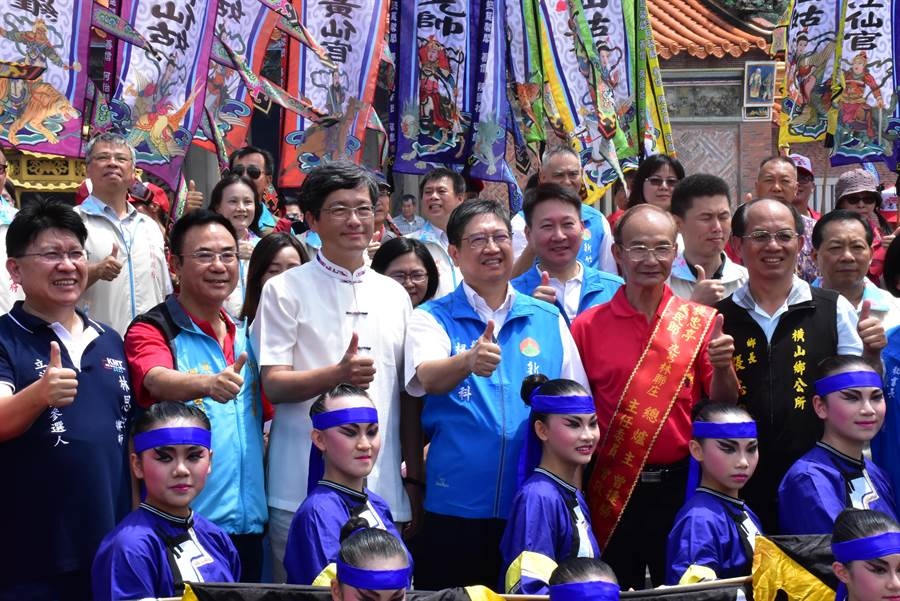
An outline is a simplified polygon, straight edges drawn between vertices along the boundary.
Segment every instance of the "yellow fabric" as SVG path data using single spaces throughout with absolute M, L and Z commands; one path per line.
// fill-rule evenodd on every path
M 805 601 L 833 601 L 835 593 L 824 583 L 793 560 L 765 536 L 756 536 L 752 573 L 753 587 L 753 596 L 755 601 L 774 601 L 779 590 L 783 590 L 789 599 L 801 599 Z
M 312 583 L 312 586 L 319 586 L 330 587 L 332 580 L 336 578 L 336 563 L 330 563 L 322 570 Z
M 502 601 L 503 597 L 487 587 L 481 585 L 464 587 L 467 594 L 472 601 Z
M 514 593 L 518 591 L 523 577 L 539 580 L 547 583 L 553 571 L 557 566 L 556 562 L 552 559 L 544 555 L 526 550 L 521 553 L 510 565 L 506 573 L 505 582 L 506 593 Z
M 185 588 L 182 598 L 181 596 L 181 601 L 199 601 L 196 595 L 191 588 L 190 583 L 185 583 Z
M 694 584 L 701 582 L 707 582 L 717 580 L 718 578 L 715 572 L 710 567 L 691 564 L 681 577 L 678 583 L 679 585 Z

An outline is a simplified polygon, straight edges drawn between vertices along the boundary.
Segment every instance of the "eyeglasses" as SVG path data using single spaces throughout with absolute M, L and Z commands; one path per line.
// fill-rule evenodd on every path
M 741 237 L 749 240 L 753 243 L 762 246 L 768 245 L 774 239 L 780 245 L 787 245 L 800 235 L 796 232 L 791 230 L 781 230 L 777 232 L 771 232 L 762 230 L 758 230 Z
M 329 213 L 334 219 L 341 220 L 345 220 L 350 218 L 351 214 L 355 214 L 361 219 L 368 219 L 373 217 L 375 212 L 375 207 L 371 205 L 364 205 L 356 207 L 349 207 L 342 205 L 336 205 L 332 207 L 320 209 L 323 212 Z
M 461 238 L 461 240 L 467 241 L 470 247 L 474 250 L 482 250 L 487 247 L 489 241 L 493 241 L 498 246 L 504 246 L 511 243 L 511 237 L 509 233 L 505 232 L 501 232 L 493 234 L 477 234 L 470 236 Z
M 676 247 L 669 245 L 662 245 L 651 248 L 644 245 L 634 245 L 630 247 L 622 247 L 631 260 L 638 262 L 644 261 L 652 254 L 657 261 L 662 261 L 667 260 L 673 257 L 676 251 Z
M 81 263 L 87 260 L 88 256 L 88 252 L 82 249 L 67 251 L 50 251 L 38 253 L 27 253 L 19 255 L 20 258 L 29 257 L 37 257 L 41 262 L 54 265 L 62 263 L 67 259 L 73 263 Z
M 186 255 L 179 255 L 183 260 L 185 256 L 189 256 L 201 264 L 210 265 L 218 258 L 222 263 L 227 265 L 235 262 L 238 257 L 238 253 L 234 251 L 226 251 L 218 253 L 210 251 L 197 251 Z
M 656 176 L 653 176 L 646 179 L 651 185 L 655 187 L 659 187 L 663 185 L 663 183 L 670 188 L 674 188 L 678 184 L 679 180 L 676 178 L 664 178 Z
M 426 282 L 428 278 L 427 272 L 421 271 L 412 271 L 410 272 L 397 271 L 386 274 L 392 279 L 403 285 L 408 280 L 415 284 L 421 284 Z
M 261 170 L 257 166 L 251 165 L 246 167 L 243 165 L 235 165 L 228 170 L 233 174 L 239 176 L 246 176 L 253 180 L 256 180 L 260 178 L 262 174 Z
M 875 204 L 878 200 L 875 195 L 877 193 L 870 193 L 864 192 L 844 196 L 839 199 L 839 203 L 854 204 L 864 203 L 865 204 Z

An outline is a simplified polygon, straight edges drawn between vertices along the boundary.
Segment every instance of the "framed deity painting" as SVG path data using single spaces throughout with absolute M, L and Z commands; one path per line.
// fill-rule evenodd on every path
M 767 107 L 772 105 L 774 98 L 775 91 L 776 63 L 767 61 L 747 61 L 744 66 L 744 107 Z

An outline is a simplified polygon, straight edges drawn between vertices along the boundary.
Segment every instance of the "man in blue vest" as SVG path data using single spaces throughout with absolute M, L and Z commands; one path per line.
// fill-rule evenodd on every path
M 171 234 L 171 266 L 181 282 L 180 292 L 137 318 L 128 329 L 125 339 L 127 357 L 139 405 L 145 407 L 164 400 L 192 402 L 206 412 L 212 424 L 212 448 L 215 465 L 202 492 L 191 507 L 227 532 L 239 551 L 244 582 L 259 582 L 261 575 L 263 531 L 267 520 L 263 460 L 262 409 L 258 371 L 243 323 L 234 323 L 222 307 L 238 282 L 237 234 L 229 221 L 215 212 L 201 209 L 190 213 L 176 222 Z
M 447 225 L 450 255 L 461 271 L 464 280 L 455 291 L 414 310 L 407 331 L 405 361 L 408 394 L 426 397 L 421 422 L 430 443 L 426 466 L 425 515 L 416 558 L 416 582 L 421 588 L 435 590 L 452 586 L 480 584 L 495 586 L 501 570 L 499 544 L 516 487 L 518 458 L 524 442 L 529 412 L 519 396 L 522 379 L 537 372 L 552 378 L 571 378 L 586 386 L 584 370 L 568 328 L 556 307 L 515 291 L 509 283 L 512 266 L 511 227 L 505 210 L 497 201 L 475 199 L 464 203 L 453 211 Z

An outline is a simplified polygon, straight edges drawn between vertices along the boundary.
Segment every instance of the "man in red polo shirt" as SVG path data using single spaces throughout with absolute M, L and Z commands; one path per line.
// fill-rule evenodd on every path
M 676 298 L 666 284 L 676 252 L 676 226 L 669 213 L 645 203 L 626 211 L 617 223 L 613 253 L 626 282 L 609 302 L 582 313 L 572 324 L 572 332 L 587 372 L 604 441 L 598 449 L 597 458 L 588 489 L 593 525 L 606 560 L 614 568 L 622 588 L 645 588 L 645 568 L 649 567 L 654 586 L 662 584 L 665 576 L 665 543 L 676 513 L 683 502 L 687 472 L 688 442 L 691 436 L 691 407 L 703 396 L 731 403 L 738 399 L 738 382 L 732 366 L 733 338 L 722 333 L 722 318 L 712 308 Z

